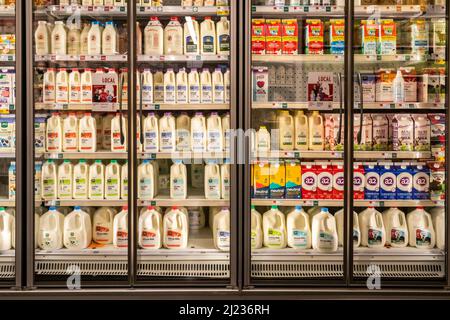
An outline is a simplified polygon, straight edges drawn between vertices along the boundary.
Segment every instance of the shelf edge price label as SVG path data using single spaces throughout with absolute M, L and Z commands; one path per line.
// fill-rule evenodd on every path
M 394 159 L 397 159 L 398 158 L 398 154 L 395 152 L 393 152 L 391 156 L 393 160 Z
M 155 201 L 151 201 L 150 204 L 152 206 L 156 206 L 157 204 L 157 202 Z
M 254 13 L 256 12 L 256 6 L 252 6 L 251 10 L 253 14 Z
M 313 202 L 312 200 L 312 205 L 315 206 L 319 206 L 319 201 L 315 200 Z
M 309 11 L 309 7 L 308 6 L 304 6 L 306 7 L 303 7 L 303 11 L 306 13 L 310 12 Z
M 283 109 L 287 109 L 288 107 L 288 103 L 281 103 L 281 108 Z
M 329 6 L 328 5 L 325 9 L 326 12 L 331 12 L 331 7 Z

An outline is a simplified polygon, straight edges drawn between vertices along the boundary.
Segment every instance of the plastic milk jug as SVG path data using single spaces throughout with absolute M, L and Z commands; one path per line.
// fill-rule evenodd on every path
M 263 222 L 264 242 L 264 246 L 273 249 L 280 249 L 285 248 L 287 244 L 286 233 L 286 219 L 284 214 L 279 210 L 277 206 L 272 206 L 272 208 L 268 211 L 263 214 Z
M 80 72 L 76 69 L 72 69 L 72 70 L 69 76 L 69 102 L 72 103 L 80 103 L 81 101 L 81 77 Z
M 198 55 L 200 52 L 200 38 L 199 25 L 195 18 L 196 17 L 186 17 L 186 22 L 184 25 L 184 51 L 186 55 Z
M 224 76 L 225 96 L 225 103 L 228 104 L 231 102 L 231 72 L 229 68 L 228 68 L 225 73 Z
M 303 151 L 308 150 L 309 146 L 309 131 L 308 118 L 304 113 L 303 111 L 299 111 L 297 112 L 296 112 L 294 117 L 295 129 L 295 150 L 301 150 Z
M 51 42 L 52 54 L 59 55 L 66 55 L 67 53 L 67 34 L 65 26 L 63 21 L 55 21 L 55 26 L 52 32 L 51 37 Z
M 337 212 L 334 214 L 336 220 L 338 237 L 338 242 L 339 246 L 343 246 L 344 240 L 344 210 L 342 209 Z M 361 236 L 358 213 L 354 212 L 353 213 L 353 230 L 352 234 L 353 244 L 354 247 L 359 247 L 361 242 Z
M 164 233 L 163 241 L 164 247 L 168 249 L 183 249 L 187 247 L 188 241 L 188 236 L 189 228 L 188 218 L 186 213 L 176 207 L 174 207 L 165 214 L 163 221 L 163 235 Z
M 313 218 L 312 223 L 312 248 L 320 252 L 336 252 L 338 247 L 338 239 L 336 222 L 334 216 L 330 214 L 327 208 L 322 208 L 320 213 L 316 214 Z
M 205 164 L 205 199 L 214 199 L 218 200 L 221 199 L 221 183 L 220 168 L 218 164 L 213 163 Z
M 221 165 L 221 193 L 222 199 L 226 199 L 226 200 L 230 199 L 230 164 L 226 162 L 226 163 Z
M 88 189 L 89 195 L 89 199 L 97 199 L 95 200 L 103 199 L 105 194 L 104 189 L 105 168 L 101 161 L 102 160 L 96 160 L 95 163 L 90 166 L 89 171 L 89 185 Z
M 224 151 L 229 152 L 231 149 L 231 138 L 232 134 L 231 129 L 231 117 L 229 113 L 226 113 L 222 118 L 223 141 L 223 145 Z
M 138 231 L 138 241 L 140 248 L 145 249 L 160 249 L 162 246 L 162 229 L 163 225 L 162 220 L 162 215 L 153 207 L 149 207 L 143 212 L 142 212 L 139 218 Z
M 164 55 L 164 31 L 162 25 L 157 17 L 151 17 L 149 22 L 144 30 L 144 53 L 147 55 Z
M 445 248 L 445 209 L 442 207 L 437 207 L 430 210 L 430 211 L 432 218 L 434 228 L 436 235 L 436 245 L 438 249 L 444 250 Z
M 113 228 L 113 243 L 114 247 L 119 248 L 127 248 L 128 246 L 128 207 L 124 205 L 121 212 L 114 217 Z
M 97 142 L 97 133 L 96 122 L 94 118 L 90 113 L 86 113 L 83 118 L 80 119 L 79 126 L 79 142 L 78 144 L 80 152 L 96 152 Z
M 154 170 L 153 164 L 148 160 L 144 160 L 142 164 L 138 168 L 138 195 L 139 199 L 144 200 L 150 200 L 154 199 L 155 195 L 155 191 Z
M 78 150 L 78 119 L 76 115 L 76 114 L 71 112 L 64 120 L 63 123 L 63 151 L 66 152 L 77 152 Z
M 436 238 L 431 216 L 428 212 L 425 211 L 423 207 L 419 207 L 411 212 L 407 214 L 407 221 L 409 233 L 409 246 L 414 247 L 425 249 L 430 249 L 435 248 Z
M 85 23 L 83 29 L 81 33 L 80 40 L 80 54 L 85 55 L 89 54 L 88 53 L 89 34 L 90 28 L 91 30 L 91 26 L 89 23 Z
M 120 189 L 121 191 L 120 184 L 121 180 L 120 178 L 121 168 L 117 161 L 118 160 L 113 160 L 106 166 L 105 173 L 105 198 L 112 200 L 120 200 Z
M 361 235 L 361 245 L 365 247 L 374 248 L 380 248 L 384 247 L 386 240 L 386 234 L 384 226 L 383 218 L 381 213 L 372 207 L 369 207 L 360 213 L 359 216 Z
M 127 120 L 123 115 L 121 118 L 120 114 L 116 114 L 116 116 L 112 119 L 111 124 L 111 151 L 114 152 L 126 152 L 127 148 Z M 121 141 L 121 131 L 124 137 L 122 145 Z M 122 124 L 120 120 L 120 119 L 122 118 Z M 122 127 L 122 132 L 121 130 Z
M 312 244 L 310 223 L 308 214 L 298 205 L 294 210 L 287 215 L 287 242 L 289 247 L 297 249 L 310 249 Z
M 202 112 L 197 112 L 191 120 L 191 144 L 193 152 L 206 152 L 206 120 Z
M 169 112 L 170 113 L 165 113 L 163 117 L 159 120 L 160 142 L 160 152 L 175 152 L 176 144 L 176 121 L 173 115 Z
M 63 248 L 63 239 L 64 219 L 64 215 L 57 211 L 55 207 L 50 207 L 48 212 L 47 212 L 40 217 L 39 226 L 39 230 L 38 241 L 39 247 L 43 250 L 57 250 Z
M 121 172 L 121 200 L 122 198 L 124 200 L 128 198 L 128 163 L 127 160 L 123 166 L 122 165 Z
M 217 54 L 229 54 L 230 52 L 231 45 L 230 32 L 230 23 L 227 17 L 221 17 L 220 21 L 217 24 Z
M 201 102 L 201 96 L 200 77 L 198 71 L 196 68 L 192 68 L 189 74 L 188 75 L 189 95 L 189 103 L 193 104 L 197 104 Z
M 155 113 L 149 113 L 144 120 L 144 152 L 149 153 L 154 153 L 159 151 L 159 132 L 158 123 L 159 121 Z
M 157 103 L 164 103 L 164 75 L 162 71 L 158 71 L 153 75 L 154 81 L 154 102 Z
M 258 249 L 262 247 L 263 243 L 263 238 L 264 238 L 262 226 L 262 216 L 255 208 L 255 206 L 251 206 L 251 245 L 252 249 Z
M 214 244 L 217 249 L 223 251 L 228 251 L 230 248 L 230 226 L 231 222 L 230 217 L 230 212 L 228 208 L 223 208 L 219 213 L 214 216 L 213 228 L 214 240 Z
M 88 33 L 88 54 L 91 55 L 100 55 L 101 53 L 102 45 L 101 43 L 102 39 L 101 35 L 102 33 L 99 22 L 97 21 L 93 21 L 90 29 Z
M 70 214 L 65 217 L 64 222 L 64 244 L 66 248 L 75 250 L 86 249 L 91 244 L 92 238 L 92 228 L 90 215 L 83 211 L 77 205 Z
M 256 150 L 261 153 L 269 152 L 271 148 L 271 137 L 269 132 L 265 126 L 261 126 L 259 130 L 257 131 L 256 136 Z
M 212 112 L 210 116 L 208 117 L 207 122 L 207 152 L 223 152 L 223 137 L 222 122 L 220 117 L 217 112 Z
M 114 216 L 116 212 L 112 209 L 107 207 L 102 207 L 95 212 L 93 219 L 93 232 L 92 236 L 95 243 L 107 245 L 108 244 L 112 244 L 113 240 L 113 228 Z
M 201 54 L 204 55 L 215 55 L 216 53 L 217 44 L 216 39 L 216 33 L 215 22 L 210 18 L 212 17 L 205 17 L 204 21 L 202 22 L 200 26 L 201 38 Z
M 176 97 L 177 103 L 188 103 L 188 93 L 189 95 L 188 88 L 188 75 L 185 68 L 181 68 L 178 72 L 176 76 Z
M 177 151 L 191 151 L 190 138 L 191 129 L 190 124 L 191 119 L 190 118 L 187 114 L 188 113 L 181 113 L 176 119 L 176 147 Z
M 102 118 L 101 137 L 102 135 L 102 148 L 105 150 L 111 150 L 111 130 L 112 120 L 114 119 L 114 115 L 110 114 L 109 114 Z
M 279 134 L 279 149 L 287 151 L 289 150 L 293 150 L 294 144 L 294 135 L 295 131 L 294 126 L 294 121 L 293 117 L 289 113 L 289 111 L 282 110 L 279 114 L 277 118 Z
M 62 164 L 59 165 L 58 170 L 58 198 L 61 199 L 72 199 L 73 191 L 73 166 L 69 160 L 65 160 Z
M 43 85 L 43 102 L 46 103 L 55 103 L 56 101 L 56 70 L 53 68 L 48 68 L 44 74 Z
M 176 89 L 176 77 L 173 69 L 167 69 L 166 73 L 164 75 L 164 102 L 168 104 L 173 104 L 177 102 L 176 99 L 177 94 Z
M 185 165 L 180 161 L 176 161 L 171 167 L 170 172 L 170 195 L 171 199 L 187 199 L 187 170 Z
M 208 68 L 204 68 L 201 73 L 200 78 L 200 91 L 201 103 L 205 104 L 209 104 L 213 102 L 212 83 L 211 74 Z
M 106 26 L 102 34 L 102 53 L 105 55 L 114 55 L 118 53 L 118 46 L 117 41 L 118 37 L 116 29 L 114 25 L 114 22 L 110 21 L 108 21 L 107 23 L 106 21 Z
M 69 31 L 67 35 L 67 42 L 68 40 L 67 49 L 67 53 L 70 55 L 79 55 L 80 53 L 81 36 L 81 32 L 77 24 L 73 23 L 68 26 Z
M 186 209 L 188 210 L 189 223 L 189 229 L 192 230 L 199 230 L 205 227 L 206 222 L 206 218 L 203 207 L 190 207 Z
M 324 127 L 323 118 L 318 111 L 313 111 L 308 120 L 309 128 L 309 150 L 313 150 L 320 151 L 324 150 L 325 141 L 324 132 Z
M 397 208 L 390 208 L 383 212 L 383 219 L 386 232 L 386 245 L 393 247 L 407 247 L 409 239 L 407 223 L 405 213 Z
M 50 53 L 50 39 L 47 27 L 47 22 L 45 21 L 38 21 L 38 26 L 35 32 L 36 54 L 39 55 L 46 55 Z
M 225 95 L 224 78 L 222 72 L 220 68 L 216 68 L 212 75 L 212 79 L 213 99 L 213 103 L 219 104 L 223 104 L 225 101 Z
M 53 160 L 48 160 L 43 164 L 42 169 L 42 184 L 41 195 L 44 200 L 53 200 L 57 199 L 57 192 L 58 188 L 57 185 L 57 169 L 56 165 Z
M 14 216 L 6 211 L 5 208 L 1 207 L 0 210 L 0 251 L 4 251 L 9 250 L 13 247 L 14 227 L 15 225 L 14 220 Z
M 74 166 L 73 171 L 73 199 L 88 199 L 88 187 L 89 171 L 89 167 L 85 160 L 80 160 L 79 163 Z
M 142 74 L 141 76 L 142 80 L 142 103 L 145 104 L 151 104 L 155 101 L 153 96 L 154 92 L 153 85 L 153 75 L 150 69 L 145 69 Z
M 169 24 L 166 27 L 164 33 L 164 55 L 182 55 L 184 50 L 183 49 L 183 29 L 179 21 L 179 17 L 171 17 Z
M 63 68 L 59 69 L 56 75 L 56 102 L 59 103 L 68 103 L 69 101 L 69 76 L 67 70 L 68 69 Z
M 93 99 L 93 95 L 92 90 L 93 92 L 92 83 L 92 69 L 87 68 L 84 71 L 81 75 L 81 102 L 84 103 L 92 103 Z

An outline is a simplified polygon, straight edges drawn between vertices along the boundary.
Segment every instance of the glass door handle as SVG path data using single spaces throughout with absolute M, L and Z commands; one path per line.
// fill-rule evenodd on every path
M 359 89 L 360 95 L 360 102 L 359 106 L 360 112 L 360 124 L 359 131 L 357 137 L 358 144 L 360 145 L 362 140 L 363 120 L 364 113 L 363 108 L 363 90 L 361 73 L 359 72 L 358 71 L 357 76 L 358 83 L 360 90 Z
M 140 119 L 139 126 L 140 133 L 139 137 L 141 145 L 145 144 L 144 143 L 144 141 L 143 134 L 144 134 L 143 129 L 143 88 L 142 86 L 143 82 L 142 77 L 143 79 L 143 74 L 139 73 L 139 115 Z

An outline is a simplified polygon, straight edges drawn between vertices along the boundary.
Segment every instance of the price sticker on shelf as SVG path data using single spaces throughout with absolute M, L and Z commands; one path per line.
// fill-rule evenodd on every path
M 195 13 L 199 12 L 197 11 L 199 10 L 197 6 L 193 6 L 192 8 L 192 12 Z
M 300 157 L 300 153 L 299 152 L 295 152 L 294 155 L 294 159 L 299 159 Z
M 389 108 L 391 109 L 395 109 L 396 108 L 396 104 L 395 103 L 391 103 L 390 105 L 389 103 Z
M 151 155 L 150 153 L 150 157 L 153 161 L 154 160 L 157 158 L 157 154 L 153 153 Z
M 382 57 L 383 58 L 381 55 L 377 55 L 376 58 L 377 61 L 382 61 Z
M 152 206 L 157 206 L 157 202 L 155 201 L 151 201 L 150 204 Z
M 121 6 L 119 10 L 121 12 L 125 12 L 126 11 L 126 7 L 122 6 Z
M 287 109 L 288 107 L 288 103 L 281 103 L 281 108 L 283 109 Z
M 398 154 L 395 152 L 394 152 L 390 155 L 392 155 L 392 159 L 397 159 L 398 158 Z
M 304 8 L 303 6 L 303 10 L 305 13 L 309 12 L 309 8 L 310 7 L 306 6 Z
M 331 12 L 331 7 L 329 6 L 328 5 L 325 9 L 326 12 Z
M 256 12 L 256 6 L 252 6 L 251 10 L 253 14 L 254 13 Z
M 13 61 L 14 60 L 14 56 L 13 55 L 9 55 L 7 59 L 9 60 L 7 61 Z
M 385 207 L 385 202 L 383 201 L 379 201 L 378 204 L 379 207 Z
M 145 7 L 140 7 L 140 11 L 143 12 L 145 12 L 147 8 Z
M 405 55 L 405 61 L 408 62 L 411 60 L 411 56 L 409 55 Z
M 313 200 L 313 206 L 319 206 L 319 201 L 315 200 L 314 202 Z
M 286 13 L 290 12 L 289 11 L 289 6 L 284 6 L 283 11 Z
M 158 104 L 155 104 L 154 107 L 155 110 L 160 110 L 161 108 L 162 107 Z
M 230 13 L 228 8 L 226 7 L 218 7 L 217 10 L 217 15 L 220 16 L 228 16 Z

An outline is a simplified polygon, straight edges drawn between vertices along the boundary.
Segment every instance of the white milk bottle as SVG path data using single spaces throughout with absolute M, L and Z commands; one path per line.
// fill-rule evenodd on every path
M 62 121 L 59 113 L 53 113 L 51 117 L 47 119 L 46 134 L 46 144 L 48 152 L 62 152 L 62 142 L 63 138 L 62 127 Z
M 219 213 L 214 216 L 213 228 L 214 242 L 215 247 L 219 250 L 224 251 L 229 251 L 230 247 L 230 239 L 231 235 L 230 226 L 231 222 L 230 217 L 230 212 L 228 208 L 223 208 Z
M 89 170 L 89 166 L 85 160 L 80 160 L 79 163 L 74 166 L 73 171 L 73 198 L 82 200 L 88 198 L 88 190 Z
M 94 116 L 96 127 L 96 148 L 97 150 L 101 150 L 103 146 L 103 142 L 104 138 L 103 133 L 103 125 L 104 117 L 105 115 L 98 113 L 97 112 Z
M 50 53 L 50 39 L 47 27 L 47 22 L 45 21 L 38 21 L 38 26 L 36 29 L 35 33 L 36 53 L 38 55 L 46 55 Z
M 269 132 L 265 126 L 261 126 L 259 130 L 257 131 L 255 139 L 256 139 L 256 150 L 261 153 L 269 152 L 271 149 L 271 137 Z
M 435 247 L 436 240 L 435 233 L 432 221 L 431 215 L 425 211 L 423 207 L 418 207 L 415 210 L 407 214 L 407 220 L 409 235 L 409 246 L 418 248 L 423 249 L 431 249 Z
M 299 111 L 297 112 L 296 112 L 294 117 L 295 129 L 295 150 L 300 150 L 304 151 L 308 150 L 309 146 L 308 144 L 309 142 L 309 133 L 308 118 L 304 113 L 303 111 Z
M 176 150 L 182 152 L 187 152 L 191 151 L 190 137 L 191 129 L 191 120 L 187 113 L 181 113 L 176 119 Z
M 118 112 L 111 122 L 111 152 L 127 152 L 127 120 L 124 115 L 121 117 Z M 123 144 L 122 141 L 122 136 L 123 138 Z
M 102 207 L 96 211 L 94 215 L 93 220 L 92 240 L 97 243 L 105 245 L 112 244 L 113 240 L 113 225 L 115 212 L 113 209 L 106 207 Z
M 88 248 L 91 243 L 92 239 L 92 227 L 90 215 L 83 211 L 77 205 L 70 214 L 65 217 L 64 222 L 64 244 L 66 248 L 74 250 L 79 250 Z
M 179 17 L 171 17 L 169 24 L 166 27 L 164 31 L 164 55 L 183 55 L 183 29 L 179 21 Z
M 262 216 L 256 209 L 254 205 L 252 205 L 251 210 L 251 248 L 254 249 L 259 249 L 262 247 L 263 243 L 263 239 L 264 235 L 263 236 L 262 220 Z
M 94 118 L 90 113 L 85 113 L 85 115 L 80 119 L 79 124 L 79 142 L 78 144 L 80 152 L 96 152 L 97 142 L 97 133 L 96 122 Z
M 212 75 L 213 100 L 213 103 L 220 104 L 226 103 L 225 102 L 225 93 L 224 80 L 222 72 L 220 68 L 216 68 Z
M 0 210 L 0 251 L 5 251 L 9 250 L 13 247 L 14 237 L 14 227 L 15 225 L 14 220 L 14 216 L 6 211 L 5 208 L 1 207 Z
M 59 69 L 56 75 L 56 102 L 59 103 L 68 103 L 69 101 L 69 76 L 67 70 L 68 69 L 63 68 Z
M 191 144 L 193 152 L 206 152 L 206 120 L 202 112 L 197 112 L 191 120 Z
M 229 68 L 228 67 L 224 75 L 225 96 L 225 103 L 228 104 L 231 102 L 231 72 Z
M 121 188 L 120 187 L 121 177 L 120 179 L 121 168 L 117 161 L 118 160 L 112 160 L 109 165 L 106 166 L 105 173 L 105 198 L 109 200 L 120 200 L 120 192 Z
M 67 53 L 67 32 L 63 21 L 55 21 L 55 26 L 52 32 L 51 37 L 51 42 L 52 54 L 59 55 L 66 55 Z
M 90 166 L 89 171 L 89 180 L 88 193 L 89 199 L 96 200 L 104 199 L 104 194 L 105 194 L 104 190 L 105 168 L 101 160 L 96 160 L 95 163 Z
M 227 17 L 221 17 L 220 21 L 217 24 L 217 54 L 229 54 L 230 52 L 231 45 L 230 32 L 230 23 Z
M 102 42 L 102 31 L 100 27 L 100 23 L 97 21 L 93 21 L 91 25 L 91 27 L 88 33 L 88 54 L 91 55 L 100 55 L 101 53 L 102 45 L 101 40 Z
M 144 53 L 147 55 L 164 55 L 164 31 L 161 23 L 160 22 L 158 17 L 151 17 L 149 22 L 144 30 Z
M 67 35 L 67 42 L 68 40 L 67 48 L 67 53 L 70 55 L 77 56 L 75 55 L 80 55 L 81 35 L 80 29 L 79 29 L 77 24 L 73 23 L 68 26 L 69 31 Z
M 159 152 L 159 136 L 158 119 L 155 113 L 151 112 L 147 116 L 144 120 L 144 128 L 143 126 L 144 134 L 144 152 L 149 153 L 154 153 Z
M 57 211 L 55 207 L 50 207 L 48 212 L 47 212 L 40 217 L 39 224 L 39 230 L 38 241 L 39 247 L 43 250 L 57 250 L 63 248 L 63 239 L 64 219 L 64 215 Z
M 145 249 L 160 249 L 162 246 L 162 225 L 163 227 L 162 219 L 162 215 L 153 206 L 149 206 L 145 211 L 140 214 L 138 225 L 138 241 L 140 248 Z
M 43 102 L 46 103 L 55 103 L 56 101 L 56 70 L 53 68 L 48 68 L 44 74 L 43 85 Z
M 128 247 L 128 206 L 124 206 L 121 212 L 114 217 L 113 228 L 113 244 L 115 248 L 123 249 Z
M 177 97 L 176 88 L 176 77 L 173 69 L 169 68 L 166 72 L 164 76 L 164 102 L 168 104 L 172 104 L 176 103 L 176 95 Z
M 142 74 L 142 103 L 145 104 L 151 104 L 154 102 L 153 93 L 154 95 L 153 82 L 153 75 L 150 69 L 144 69 L 144 71 Z
M 204 228 L 206 224 L 206 218 L 205 213 L 203 207 L 190 207 L 186 209 L 188 210 L 189 225 L 189 230 L 199 230 Z
M 200 26 L 201 40 L 200 44 L 201 46 L 201 54 L 204 55 L 215 55 L 217 46 L 216 43 L 216 33 L 215 22 L 210 18 L 212 17 L 205 17 L 204 21 L 202 22 Z
M 220 117 L 217 112 L 212 112 L 210 116 L 208 117 L 207 122 L 207 152 L 223 152 L 223 137 L 222 122 Z
M 287 243 L 289 247 L 297 249 L 310 249 L 312 244 L 311 235 L 311 230 L 309 221 L 309 217 L 305 211 L 303 210 L 301 206 L 296 206 L 294 210 L 290 212 L 287 216 Z
M 383 248 L 385 244 L 386 238 L 386 234 L 384 226 L 383 218 L 381 213 L 372 207 L 369 207 L 360 213 L 359 216 L 361 235 L 361 245 L 366 247 L 373 248 Z
M 102 34 L 102 53 L 105 55 L 113 55 L 118 54 L 118 50 L 117 39 L 118 37 L 116 29 L 114 25 L 114 22 L 110 21 L 108 21 L 107 23 L 106 21 L 106 26 Z
M 188 75 L 185 68 L 181 68 L 178 72 L 176 76 L 176 97 L 177 103 L 181 104 L 185 104 L 188 103 L 188 93 L 189 95 L 188 88 Z
M 293 117 L 289 113 L 289 111 L 282 110 L 284 111 L 280 111 L 277 117 L 277 121 L 279 133 L 279 149 L 285 151 L 293 150 L 294 144 L 294 136 L 295 130 L 294 125 L 294 121 Z
M 308 120 L 309 128 L 309 150 L 322 151 L 324 150 L 325 143 L 323 118 L 318 111 L 313 111 Z
M 189 103 L 194 104 L 199 104 L 201 101 L 201 95 L 200 78 L 199 74 L 196 68 L 192 68 L 188 76 L 189 88 Z
M 221 195 L 222 199 L 226 199 L 226 200 L 230 199 L 230 165 L 228 160 L 226 160 L 224 164 L 221 165 Z
M 92 69 L 86 68 L 82 74 L 81 75 L 81 102 L 84 103 L 90 104 L 93 100 L 92 77 Z
M 184 212 L 177 207 L 172 207 L 171 210 L 166 213 L 163 220 L 163 235 L 164 233 L 163 241 L 164 247 L 168 249 L 183 249 L 187 247 L 188 241 L 189 225 L 188 218 L 185 212 Z
M 103 118 L 101 132 L 102 132 L 101 137 L 102 135 L 102 146 L 103 150 L 111 150 L 111 126 L 114 115 L 110 114 L 108 114 L 104 117 Z
M 128 198 L 128 162 L 127 160 L 123 166 L 122 165 L 121 172 L 121 199 L 125 200 L 126 199 Z
M 338 237 L 338 242 L 339 246 L 343 246 L 344 240 L 344 210 L 342 209 L 338 211 L 337 211 L 334 216 L 336 221 Z M 353 229 L 352 233 L 353 245 L 355 247 L 359 247 L 361 242 L 361 236 L 358 213 L 354 212 L 353 213 Z
M 164 75 L 162 71 L 157 71 L 154 75 L 154 103 L 164 103 Z
M 442 207 L 437 207 L 430 210 L 430 211 L 432 218 L 434 228 L 436 235 L 436 245 L 438 249 L 444 250 L 445 248 L 445 209 Z
M 69 160 L 64 160 L 64 161 L 58 168 L 58 198 L 61 199 L 72 199 L 73 191 L 73 166 Z
M 224 151 L 229 152 L 231 149 L 231 137 L 232 133 L 231 128 L 231 118 L 230 113 L 226 113 L 222 118 L 223 141 L 223 145 Z
M 75 113 L 71 112 L 63 121 L 63 152 L 78 152 L 78 119 Z
M 83 55 L 87 55 L 88 53 L 89 34 L 90 28 L 91 30 L 91 26 L 89 23 L 85 23 L 82 30 L 80 37 L 80 54 Z
M 270 210 L 263 214 L 263 220 L 264 246 L 273 249 L 281 249 L 285 248 L 287 244 L 286 233 L 286 219 L 284 214 L 279 210 L 277 206 L 273 205 Z
M 385 227 L 386 233 L 386 245 L 393 247 L 406 247 L 409 241 L 408 230 L 405 213 L 397 208 L 390 208 L 383 212 L 383 219 Z
M 169 112 L 164 114 L 164 116 L 159 120 L 160 142 L 160 152 L 175 152 L 176 142 L 176 122 L 174 116 Z
M 188 16 L 184 25 L 184 53 L 187 55 L 196 55 L 200 54 L 200 38 L 199 25 L 195 18 L 196 17 L 190 17 Z
M 208 68 L 203 68 L 203 69 L 200 76 L 200 91 L 201 103 L 207 104 L 211 104 L 213 100 L 212 85 L 212 79 L 211 74 Z
M 69 76 L 69 103 L 80 103 L 81 101 L 81 77 L 80 72 L 76 69 L 72 69 L 72 70 Z
M 312 220 L 312 248 L 320 252 L 336 252 L 338 247 L 338 239 L 336 223 L 334 216 L 330 214 L 327 208 L 322 208 L 320 213 L 315 215 Z
M 138 171 L 138 198 L 141 200 L 153 200 L 155 196 L 155 181 L 154 168 L 152 163 L 148 160 L 144 160 L 140 166 L 139 164 Z
M 221 177 L 220 166 L 215 163 L 209 163 L 205 165 L 205 199 L 213 199 L 217 200 L 221 199 Z
M 171 199 L 187 199 L 187 171 L 186 167 L 181 160 L 176 160 L 170 169 L 170 195 Z

